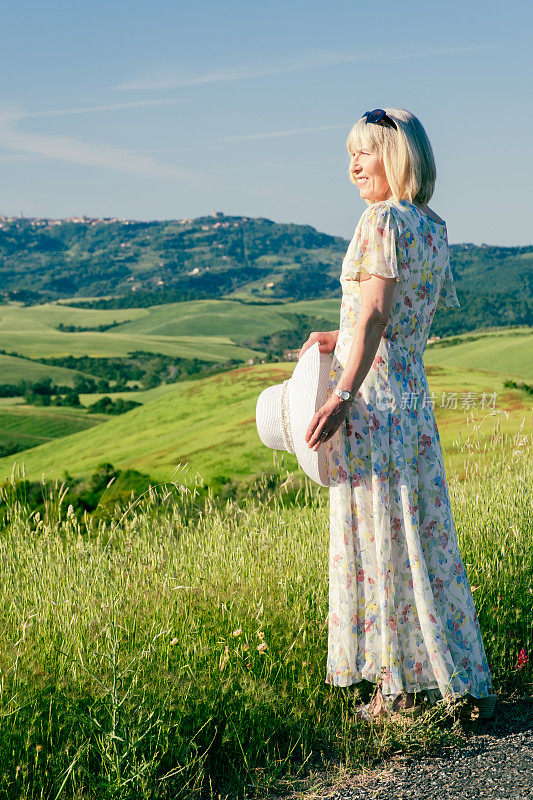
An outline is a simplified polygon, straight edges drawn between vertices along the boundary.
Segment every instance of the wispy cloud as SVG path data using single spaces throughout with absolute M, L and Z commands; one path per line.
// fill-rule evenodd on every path
M 0 154 L 0 162 L 5 163 L 30 161 L 35 160 L 37 156 L 27 153 L 10 153 L 6 154 Z
M 27 111 L 19 108 L 5 109 L 0 112 L 0 118 L 6 120 L 14 120 L 21 119 L 86 114 L 105 112 L 112 112 L 138 108 L 152 107 L 157 106 L 168 106 L 183 102 L 182 98 L 170 98 L 164 99 L 160 99 L 142 100 L 102 105 L 60 109 L 47 109 L 39 111 Z
M 395 52 L 387 51 L 376 51 L 344 54 L 321 52 L 303 56 L 297 60 L 260 66 L 247 66 L 195 75 L 186 74 L 173 68 L 158 71 L 146 76 L 121 83 L 113 88 L 125 91 L 138 91 L 161 90 L 189 87 L 204 84 L 237 81 L 291 73 L 325 67 L 365 61 L 388 61 L 457 54 L 492 49 L 492 45 L 477 45 L 473 46 L 433 48 L 411 48 Z
M 22 153 L 95 167 L 99 167 L 143 177 L 197 182 L 205 180 L 204 176 L 186 169 L 160 163 L 151 157 L 137 154 L 131 151 L 103 144 L 95 144 L 78 140 L 70 137 L 26 132 L 15 127 L 13 119 L 0 116 L 0 145 L 18 154 Z
M 229 136 L 223 138 L 223 141 L 240 141 L 249 140 L 266 139 L 311 133 L 330 130 L 337 130 L 344 129 L 348 130 L 349 125 L 345 124 L 335 124 L 329 125 L 292 129 L 277 131 Z

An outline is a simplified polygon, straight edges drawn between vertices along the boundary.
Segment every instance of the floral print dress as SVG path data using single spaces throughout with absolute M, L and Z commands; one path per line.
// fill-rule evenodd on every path
M 384 696 L 433 689 L 453 698 L 468 693 L 477 698 L 491 694 L 492 682 L 472 594 L 458 546 L 438 430 L 430 400 L 423 356 L 435 310 L 459 307 L 450 266 L 446 225 L 433 220 L 408 201 L 388 200 L 370 204 L 360 219 L 343 262 L 340 281 L 343 289 L 338 340 L 333 356 L 328 393 L 333 392 L 347 361 L 361 306 L 360 282 L 372 274 L 397 278 L 390 316 L 372 365 L 340 430 L 340 436 L 327 441 L 334 484 L 330 489 L 329 629 L 326 683 L 345 687 L 363 679 L 380 684 Z

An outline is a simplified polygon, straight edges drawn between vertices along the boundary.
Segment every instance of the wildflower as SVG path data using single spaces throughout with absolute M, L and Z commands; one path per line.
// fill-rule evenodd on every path
M 170 641 L 170 645 L 173 646 L 177 645 L 179 641 L 178 638 L 174 638 Z
M 43 748 L 42 745 L 38 744 L 37 743 L 36 748 L 37 753 L 41 752 Z
M 268 647 L 267 643 L 263 641 L 262 643 L 257 646 L 257 650 L 261 653 L 267 650 L 268 648 Z
M 242 629 L 240 628 L 237 629 L 233 631 L 233 636 L 236 637 L 241 635 L 242 633 Z
M 225 653 L 229 653 L 230 649 L 230 647 L 229 646 L 225 646 L 224 651 Z
M 257 635 L 260 640 L 264 640 L 264 633 L 263 631 L 259 631 Z
M 524 668 L 529 661 L 528 654 L 523 647 L 518 654 L 518 661 L 515 668 L 516 670 L 520 670 Z
M 248 669 L 251 669 L 252 665 L 251 662 L 247 662 L 247 665 L 246 665 Z
M 303 667 L 306 667 L 308 663 L 307 661 L 303 661 L 302 664 Z
M 248 643 L 244 643 L 242 647 L 243 650 L 246 651 L 249 649 L 249 645 Z

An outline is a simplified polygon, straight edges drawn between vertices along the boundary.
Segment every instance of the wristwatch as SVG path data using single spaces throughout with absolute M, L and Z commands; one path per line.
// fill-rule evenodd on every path
M 345 390 L 340 389 L 335 387 L 334 394 L 343 399 L 341 400 L 346 401 L 353 402 L 354 399 L 351 393 Z

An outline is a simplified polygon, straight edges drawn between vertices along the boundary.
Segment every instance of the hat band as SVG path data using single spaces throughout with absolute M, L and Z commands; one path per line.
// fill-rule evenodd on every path
M 290 426 L 290 420 L 288 398 L 288 386 L 290 379 L 288 379 L 283 382 L 283 386 L 281 396 L 281 426 L 283 439 L 286 449 L 290 454 L 295 452 Z

